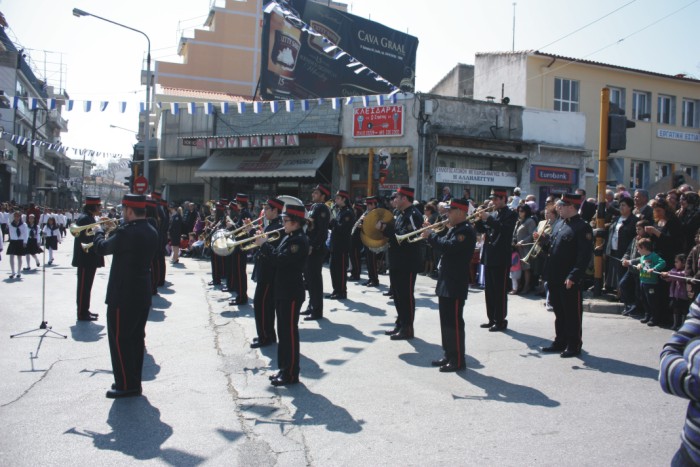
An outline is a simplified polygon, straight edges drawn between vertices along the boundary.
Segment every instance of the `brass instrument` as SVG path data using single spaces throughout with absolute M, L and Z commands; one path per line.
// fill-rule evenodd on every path
M 446 228 L 446 224 L 450 221 L 446 220 L 443 220 L 408 233 L 403 235 L 396 234 L 396 239 L 399 244 L 404 241 L 408 241 L 410 243 L 415 243 L 424 240 L 424 238 L 420 236 L 424 231 L 432 229 L 435 233 L 440 232 Z
M 538 230 L 538 236 L 528 253 L 520 260 L 523 262 L 528 263 L 530 259 L 534 259 L 542 252 L 542 246 L 538 243 L 547 230 L 551 231 L 551 226 L 549 220 L 543 225 L 543 227 L 541 231 Z
M 469 222 L 473 222 L 477 221 L 480 216 L 483 212 L 492 212 L 495 208 L 492 206 L 487 208 L 481 209 L 479 209 L 472 214 L 468 216 L 467 216 L 466 220 Z
M 259 247 L 254 241 L 267 235 L 267 241 L 275 241 L 279 239 L 284 228 L 282 227 L 269 232 L 265 232 L 240 240 L 235 240 L 231 241 L 228 237 L 225 242 L 225 245 L 221 245 L 220 242 L 215 242 L 213 249 L 216 254 L 220 256 L 227 256 L 231 254 L 236 247 L 238 247 L 243 251 L 249 251 Z
M 379 253 L 385 250 L 389 247 L 388 239 L 384 237 L 383 232 L 376 228 L 376 224 L 380 221 L 388 224 L 394 220 L 392 211 L 382 208 L 376 208 L 371 211 L 363 215 L 364 219 L 362 223 L 360 240 L 367 248 L 374 253 Z
M 76 224 L 70 226 L 69 231 L 74 237 L 78 237 L 82 231 L 86 231 L 86 236 L 93 236 L 95 233 L 95 228 L 100 225 L 106 223 L 115 223 L 114 219 L 103 219 L 99 221 L 91 224 L 82 226 L 74 225 Z
M 260 218 L 252 222 L 247 224 L 245 223 L 239 227 L 231 231 L 227 231 L 226 234 L 227 237 L 232 237 L 239 238 L 247 235 L 249 230 L 254 229 L 260 227 L 255 225 L 260 219 Z
M 117 221 L 113 219 L 109 219 L 107 220 L 103 220 L 97 223 L 96 224 L 106 223 L 110 221 L 113 222 L 106 226 L 104 230 L 105 230 L 105 238 L 109 237 L 110 233 L 118 227 Z M 88 243 L 81 243 L 81 247 L 83 252 L 87 253 L 93 246 L 94 242 Z M 89 237 L 95 234 L 92 230 L 91 233 L 86 233 Z M 92 224 L 94 230 L 95 224 Z M 82 226 L 85 227 L 90 227 L 88 226 Z
M 351 236 L 354 235 L 354 234 L 358 228 L 360 228 L 366 215 L 367 215 L 367 212 L 366 212 L 361 215 L 353 226 L 351 230 Z

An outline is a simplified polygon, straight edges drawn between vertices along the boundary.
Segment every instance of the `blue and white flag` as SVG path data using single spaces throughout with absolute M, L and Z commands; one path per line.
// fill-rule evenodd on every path
M 256 102 L 253 102 L 253 109 L 256 114 L 261 112 L 262 108 L 262 102 L 258 101 L 254 101 Z
M 14 109 L 18 109 L 19 106 L 20 98 L 19 96 L 15 96 L 13 97 L 13 101 L 12 108 Z
M 368 107 L 370 102 L 370 96 L 364 95 L 363 94 L 362 99 L 364 107 Z
M 66 110 L 68 111 L 72 111 L 73 109 L 74 104 L 74 100 L 70 100 L 70 99 L 66 101 Z
M 50 99 L 47 99 L 47 106 L 49 110 L 55 110 L 56 108 L 56 99 L 52 98 L 48 98 Z
M 205 103 L 204 106 L 204 113 L 207 115 L 211 115 L 214 111 L 214 107 L 213 103 Z
M 270 101 L 269 103 L 271 112 L 275 114 L 278 110 L 278 102 L 276 101 Z
M 221 102 L 220 105 L 221 113 L 226 114 L 229 112 L 229 103 L 227 102 Z
M 310 108 L 308 100 L 302 100 L 301 103 L 301 107 L 303 111 L 308 112 Z
M 188 112 L 190 115 L 194 115 L 196 111 L 196 106 L 195 102 L 188 102 L 187 105 Z
M 340 98 L 336 98 L 338 97 L 331 99 L 333 109 L 336 110 L 340 107 Z
M 31 110 L 36 110 L 37 108 L 37 99 L 32 97 L 29 97 L 28 100 L 28 108 Z
M 293 100 L 286 100 L 285 103 L 286 111 L 289 112 L 293 112 L 294 110 L 295 104 Z
M 179 104 L 180 103 L 174 102 L 170 104 L 172 114 L 175 115 L 179 114 Z
M 100 104 L 100 111 L 103 112 L 105 111 L 109 103 L 108 101 L 102 101 Z
M 125 101 L 121 101 L 120 103 L 119 101 L 119 108 L 121 113 L 123 113 L 125 112 L 127 103 Z
M 246 103 L 244 102 L 239 102 L 237 105 L 239 114 L 241 114 L 245 113 L 246 109 Z
M 91 110 L 92 102 L 88 100 L 83 102 L 84 111 L 86 112 L 90 112 Z
M 384 105 L 384 95 L 380 94 L 375 96 L 378 105 Z
M 345 105 L 349 105 L 353 103 L 354 101 L 354 97 L 352 96 L 347 96 L 345 100 Z

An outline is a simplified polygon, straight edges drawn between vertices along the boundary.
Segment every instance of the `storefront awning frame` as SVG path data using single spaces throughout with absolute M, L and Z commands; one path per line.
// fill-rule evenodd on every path
M 279 178 L 292 178 L 315 177 L 316 173 L 331 153 L 333 147 L 301 147 L 274 149 L 268 148 L 226 151 L 215 151 L 195 172 L 195 177 L 206 178 L 260 178 L 264 177 Z M 300 151 L 306 154 L 294 154 Z

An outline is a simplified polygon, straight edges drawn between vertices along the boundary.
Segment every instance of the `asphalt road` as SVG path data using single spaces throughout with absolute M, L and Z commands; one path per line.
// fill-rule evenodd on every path
M 468 371 L 441 375 L 429 362 L 441 356 L 438 315 L 433 280 L 419 275 L 416 290 L 416 338 L 410 341 L 391 341 L 382 333 L 393 325 L 395 309 L 378 290 L 350 284 L 348 301 L 326 301 L 325 320 L 301 323 L 301 385 L 273 389 L 266 377 L 276 371 L 276 346 L 252 351 L 248 346 L 255 335 L 252 304 L 237 309 L 227 306 L 229 295 L 208 286 L 208 262 L 188 259 L 168 269 L 167 286 L 155 300 L 148 324 L 143 397 L 113 401 L 103 397 L 113 380 L 106 336 L 104 300 L 108 268 L 99 270 L 93 290 L 92 311 L 102 313 L 97 323 L 75 322 L 75 269 L 69 266 L 72 238 L 63 243 L 53 266 L 24 273 L 21 281 L 7 279 L 10 265 L 4 253 L 0 265 L 0 375 L 0 464 L 9 466 L 64 465 L 238 465 L 242 466 L 417 465 L 667 465 L 678 446 L 687 403 L 662 393 L 657 382 L 659 350 L 671 333 L 613 314 L 589 313 L 584 316 L 584 351 L 580 358 L 564 359 L 537 350 L 553 336 L 553 317 L 536 297 L 510 297 L 509 331 L 495 334 L 478 327 L 485 317 L 483 292 L 471 290 L 466 307 Z M 42 281 L 45 277 L 45 319 L 57 334 L 34 331 L 10 339 L 10 335 L 34 329 L 42 322 Z M 326 292 L 331 283 L 325 270 Z

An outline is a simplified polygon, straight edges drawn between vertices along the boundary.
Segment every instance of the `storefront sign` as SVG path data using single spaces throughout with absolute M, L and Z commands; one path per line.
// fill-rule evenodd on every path
M 486 185 L 504 187 L 513 187 L 517 185 L 517 174 L 514 172 L 508 172 L 492 171 L 476 169 L 450 168 L 448 167 L 436 167 L 435 181 L 439 183 L 449 183 L 479 185 Z
M 555 167 L 532 165 L 530 171 L 531 177 L 531 181 L 535 183 L 556 184 L 574 185 L 577 184 L 578 176 L 578 170 L 576 169 Z
M 675 131 L 662 129 L 657 129 L 657 137 L 661 138 L 693 142 L 700 142 L 700 133 L 695 133 Z
M 404 109 L 404 105 L 393 105 L 390 106 L 358 107 L 353 109 L 353 136 L 357 138 L 368 137 L 376 137 L 399 136 L 403 136 Z
M 254 136 L 235 136 L 200 138 L 182 138 L 183 146 L 194 146 L 199 149 L 253 148 L 266 147 L 282 147 L 299 146 L 299 135 L 256 135 Z

